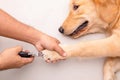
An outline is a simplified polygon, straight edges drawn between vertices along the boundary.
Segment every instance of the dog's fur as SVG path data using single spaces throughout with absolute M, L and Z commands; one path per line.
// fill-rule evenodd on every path
M 104 70 L 104 80 L 115 80 L 115 74 L 120 68 L 120 57 L 119 59 L 120 53 L 120 0 L 71 0 L 70 5 L 70 12 L 68 16 L 59 30 L 61 30 L 59 31 L 65 35 L 66 35 L 70 36 L 74 38 L 77 38 L 84 35 L 92 33 L 105 33 L 107 37 L 107 38 L 99 40 L 95 40 L 91 41 L 81 42 L 76 44 L 64 46 L 60 46 L 66 51 L 67 55 L 67 57 L 62 57 L 57 54 L 55 53 L 57 52 L 45 51 L 43 56 L 45 60 L 53 61 L 70 57 L 78 57 L 76 56 L 85 57 L 109 57 L 105 62 L 103 72 Z M 84 26 L 80 29 L 78 29 L 79 26 Z M 86 20 L 87 22 L 87 24 L 83 24 Z M 77 29 L 79 30 L 76 30 Z

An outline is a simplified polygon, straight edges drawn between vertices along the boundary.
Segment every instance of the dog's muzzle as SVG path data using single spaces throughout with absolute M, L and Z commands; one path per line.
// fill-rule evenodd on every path
M 70 34 L 68 35 L 71 36 L 72 36 L 79 33 L 81 30 L 88 26 L 89 21 L 87 20 L 85 21 L 81 24 L 81 25 L 76 28 L 78 29 L 76 29 Z M 60 33 L 64 34 L 64 28 L 62 26 L 58 29 Z
M 83 29 L 88 25 L 89 21 L 86 21 L 80 25 L 75 31 L 72 31 L 74 32 L 69 35 L 70 36 L 75 35 L 76 34 Z

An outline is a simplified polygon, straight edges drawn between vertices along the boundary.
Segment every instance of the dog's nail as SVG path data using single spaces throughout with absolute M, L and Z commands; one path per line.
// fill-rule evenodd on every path
M 49 57 L 47 60 L 51 60 Z

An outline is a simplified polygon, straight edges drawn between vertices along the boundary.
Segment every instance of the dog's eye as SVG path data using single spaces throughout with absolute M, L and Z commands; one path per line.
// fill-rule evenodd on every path
M 79 7 L 79 5 L 74 5 L 73 8 L 73 10 L 77 10 Z

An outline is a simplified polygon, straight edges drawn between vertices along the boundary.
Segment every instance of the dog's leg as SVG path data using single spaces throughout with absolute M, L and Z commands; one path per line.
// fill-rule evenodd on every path
M 116 74 L 120 69 L 120 57 L 117 57 L 113 58 L 107 58 L 107 60 L 105 62 L 103 70 L 104 72 L 104 80 L 117 80 L 116 75 Z
M 98 57 L 113 57 L 120 56 L 120 48 L 119 50 L 120 46 L 120 39 L 119 39 L 120 37 L 119 37 L 115 35 L 112 36 L 105 39 L 91 41 L 85 42 L 81 42 L 77 44 L 72 45 L 62 46 L 65 51 L 66 51 L 67 55 L 67 57 L 62 57 L 57 54 L 56 53 L 56 52 L 51 51 L 47 51 L 43 52 L 43 56 L 45 60 L 49 60 L 52 61 L 66 58 L 71 57 L 79 57 L 77 56 L 84 57 L 95 57 L 93 58 Z

